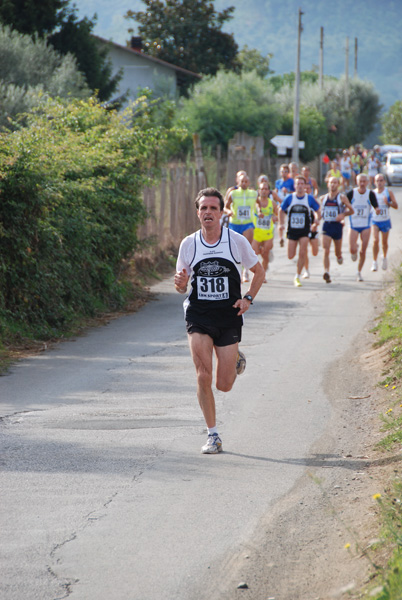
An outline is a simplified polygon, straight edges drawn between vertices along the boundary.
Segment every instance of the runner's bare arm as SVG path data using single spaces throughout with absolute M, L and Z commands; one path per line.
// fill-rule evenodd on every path
M 398 209 L 398 205 L 393 192 L 394 191 L 388 190 L 389 195 L 390 199 L 390 203 L 389 204 L 392 208 L 397 209 Z
M 178 292 L 183 294 L 187 292 L 187 286 L 189 278 L 189 276 L 186 271 L 186 268 L 181 271 L 176 273 L 174 277 L 174 283 L 175 287 Z
M 348 198 L 344 195 L 340 195 L 340 200 L 344 205 L 346 208 L 345 212 L 341 213 L 336 217 L 336 221 L 341 222 L 345 217 L 353 215 L 355 211 L 350 202 Z
M 248 294 L 255 298 L 265 278 L 265 273 L 263 268 L 259 260 L 250 270 L 254 275 L 247 293 Z M 249 308 L 251 303 L 244 298 L 242 298 L 237 300 L 233 306 L 234 308 L 238 308 L 240 309 L 238 313 L 239 316 L 245 313 Z

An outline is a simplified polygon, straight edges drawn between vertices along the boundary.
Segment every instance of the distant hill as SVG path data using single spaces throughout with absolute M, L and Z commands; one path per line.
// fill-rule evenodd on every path
M 323 0 L 246 0 L 214 0 L 215 8 L 220 11 L 229 6 L 235 6 L 234 18 L 225 26 L 225 30 L 233 33 L 240 48 L 246 44 L 251 48 L 257 48 L 262 54 L 273 53 L 271 67 L 278 75 L 295 70 L 298 11 L 299 7 L 303 10 L 303 29 L 301 51 L 301 68 L 306 71 L 319 64 L 319 50 L 320 26 L 324 26 L 324 74 L 339 76 L 345 72 L 345 40 L 349 35 L 349 77 L 354 75 L 354 39 L 358 37 L 358 77 L 373 82 L 385 108 L 402 98 L 402 0 L 340 0 L 330 3 Z M 95 31 L 98 35 L 122 44 L 130 37 L 126 30 L 135 24 L 122 18 L 127 10 L 143 10 L 144 4 L 139 0 L 116 0 L 112 3 L 105 0 L 79 0 L 79 15 L 92 17 L 94 13 L 98 13 L 98 23 Z

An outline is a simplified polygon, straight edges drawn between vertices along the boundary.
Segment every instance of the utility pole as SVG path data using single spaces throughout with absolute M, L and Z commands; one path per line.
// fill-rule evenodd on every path
M 323 50 L 324 46 L 324 29 L 322 26 L 320 29 L 320 50 L 319 71 L 319 86 L 322 91 L 323 88 L 323 62 L 324 54 Z
M 357 68 L 358 46 L 358 38 L 355 38 L 355 45 L 354 64 L 354 78 L 357 78 Z
M 297 53 L 295 81 L 294 115 L 293 120 L 293 142 L 292 161 L 298 163 L 299 159 L 299 119 L 300 97 L 300 51 L 301 43 L 302 21 L 301 23 L 303 11 L 299 7 L 298 16 L 298 30 Z
M 346 40 L 346 44 L 345 71 L 345 110 L 348 111 L 349 109 L 349 39 L 347 36 Z

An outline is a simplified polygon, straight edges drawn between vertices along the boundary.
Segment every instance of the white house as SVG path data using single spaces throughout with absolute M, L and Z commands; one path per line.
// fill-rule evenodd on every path
M 123 46 L 96 36 L 97 40 L 108 47 L 109 57 L 113 66 L 113 75 L 122 70 L 123 76 L 119 83 L 118 89 L 114 92 L 114 97 L 110 101 L 126 96 L 124 105 L 138 97 L 138 90 L 147 87 L 154 91 L 156 96 L 166 95 L 172 98 L 176 97 L 178 85 L 180 78 L 189 77 L 195 80 L 201 79 L 201 75 L 187 70 L 141 52 L 141 38 L 131 37 L 131 46 Z

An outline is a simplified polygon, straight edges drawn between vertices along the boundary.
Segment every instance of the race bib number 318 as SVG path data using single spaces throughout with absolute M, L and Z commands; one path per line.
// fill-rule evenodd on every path
M 209 300 L 223 300 L 229 298 L 229 286 L 228 277 L 205 277 L 197 276 L 197 291 L 198 299 Z

